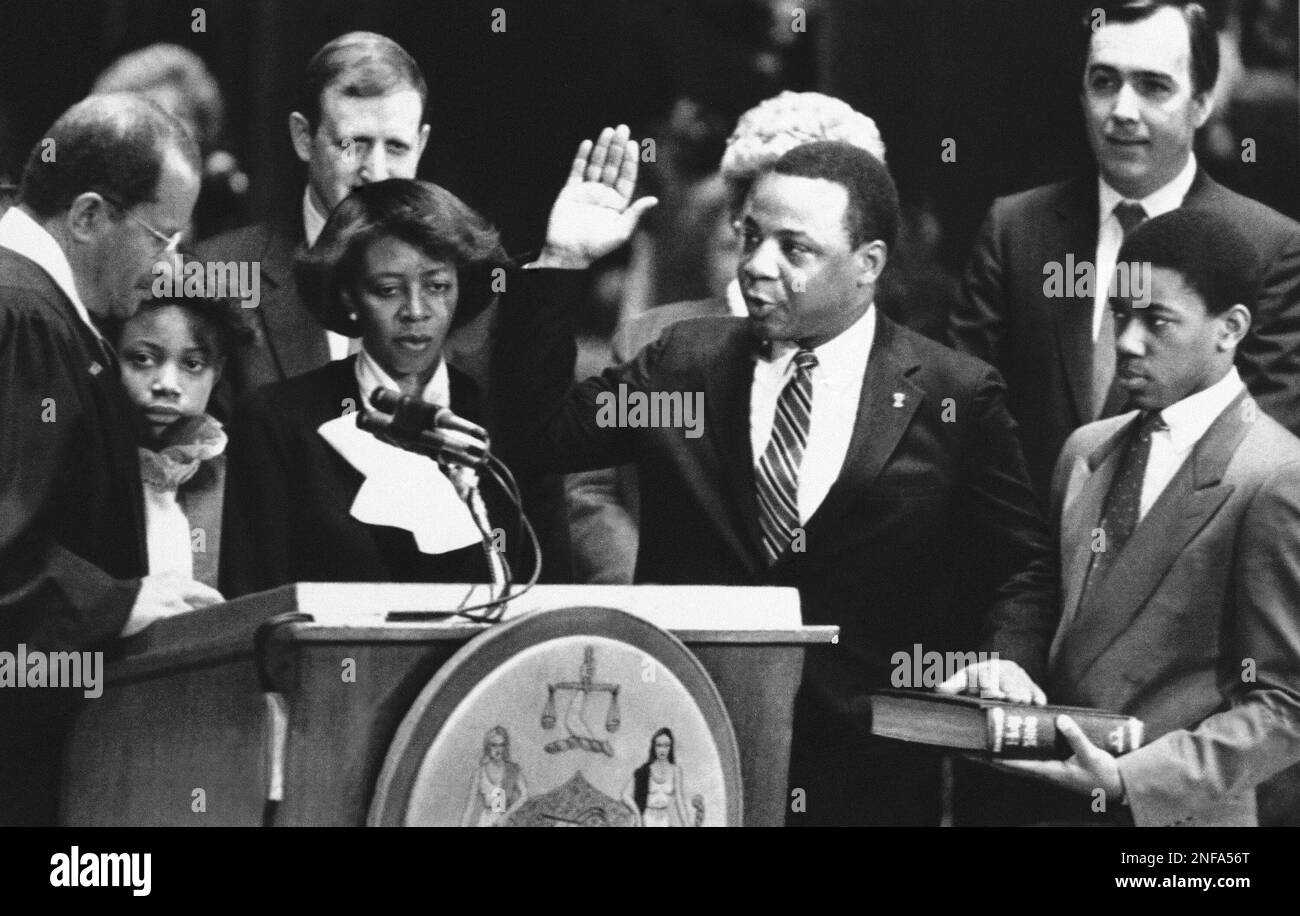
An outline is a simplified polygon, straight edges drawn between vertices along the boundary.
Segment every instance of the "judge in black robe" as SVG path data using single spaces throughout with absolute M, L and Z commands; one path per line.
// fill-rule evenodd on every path
M 123 629 L 135 603 L 146 568 L 142 496 L 135 442 L 125 393 L 109 353 L 63 291 L 35 261 L 0 246 L 0 648 L 17 665 L 22 651 L 58 652 L 103 649 Z M 54 824 L 64 729 L 83 692 L 21 685 L 13 668 L 0 681 L 0 825 Z

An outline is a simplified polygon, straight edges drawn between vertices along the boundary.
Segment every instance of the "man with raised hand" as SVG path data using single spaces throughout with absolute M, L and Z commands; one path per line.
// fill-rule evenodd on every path
M 630 361 L 575 385 L 572 304 L 513 301 L 503 306 L 492 367 L 498 451 L 519 468 L 567 471 L 635 463 L 643 491 L 636 581 L 671 584 L 774 585 L 798 588 L 805 623 L 839 625 L 839 644 L 810 651 L 794 713 L 790 786 L 807 806 L 788 815 L 791 824 L 937 824 L 941 810 L 937 759 L 869 736 L 868 689 L 889 686 L 893 655 L 920 643 L 927 649 L 971 648 L 985 619 L 996 623 L 1000 640 L 988 647 L 1031 668 L 1046 653 L 1056 601 L 1046 526 L 1037 511 L 996 370 L 894 324 L 874 307 L 876 284 L 896 238 L 899 205 L 892 179 L 879 159 L 849 143 L 817 142 L 792 149 L 756 178 L 741 209 L 743 255 L 738 274 L 748 316 L 699 318 L 676 323 Z M 654 395 L 703 400 L 702 427 L 619 425 L 600 407 L 612 398 Z M 612 169 L 635 178 L 635 146 L 621 152 L 622 136 L 581 147 L 551 221 Z M 605 248 L 550 238 L 542 262 L 583 269 Z M 602 191 L 605 224 L 625 226 L 633 187 L 628 179 Z M 959 595 L 957 573 L 972 551 L 986 551 L 987 562 L 978 595 Z M 769 739 L 778 750 L 791 736 L 778 728 Z
M 747 190 L 755 177 L 796 145 L 814 140 L 841 140 L 863 148 L 884 162 L 886 149 L 874 121 L 841 100 L 816 92 L 786 92 L 768 99 L 741 115 L 727 143 L 717 176 L 727 202 L 724 211 L 728 226 L 736 219 Z M 625 584 L 633 581 L 638 545 L 637 530 L 640 496 L 634 468 L 624 466 L 569 475 L 566 484 L 576 580 L 598 583 Z M 742 317 L 748 312 L 733 268 L 724 296 L 659 305 L 637 316 L 624 319 L 612 340 L 614 362 L 625 362 L 655 340 L 667 326 L 688 318 L 730 315 Z M 739 257 L 738 240 L 732 240 L 735 256 Z

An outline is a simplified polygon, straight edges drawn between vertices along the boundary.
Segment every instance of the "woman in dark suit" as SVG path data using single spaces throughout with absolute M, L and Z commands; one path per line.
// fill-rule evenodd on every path
M 220 588 L 228 598 L 296 581 L 486 582 L 488 570 L 477 528 L 436 463 L 382 442 L 355 426 L 364 399 L 379 385 L 449 408 L 460 416 L 483 425 L 485 408 L 473 382 L 443 360 L 443 344 L 450 330 L 475 317 L 490 303 L 492 271 L 508 263 L 496 230 L 446 189 L 423 182 L 393 179 L 359 187 L 334 210 L 314 248 L 298 257 L 297 274 L 302 297 L 328 329 L 360 340 L 359 352 L 308 373 L 255 391 L 236 408 L 230 427 Z

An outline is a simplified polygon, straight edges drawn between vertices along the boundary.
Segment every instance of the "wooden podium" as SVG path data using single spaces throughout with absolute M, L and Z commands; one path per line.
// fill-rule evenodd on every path
M 104 695 L 84 703 L 69 738 L 62 782 L 61 819 L 67 825 L 313 826 L 366 824 L 384 762 L 407 712 L 442 666 L 471 639 L 494 625 L 454 618 L 415 622 L 388 620 L 390 611 L 442 611 L 488 600 L 486 586 L 300 583 L 159 622 L 125 643 L 122 656 L 106 665 Z M 802 627 L 794 589 L 702 586 L 538 586 L 508 605 L 503 620 L 577 607 L 619 609 L 667 630 L 685 643 L 716 686 L 739 746 L 744 825 L 784 824 L 793 704 L 807 646 L 836 642 L 838 627 Z

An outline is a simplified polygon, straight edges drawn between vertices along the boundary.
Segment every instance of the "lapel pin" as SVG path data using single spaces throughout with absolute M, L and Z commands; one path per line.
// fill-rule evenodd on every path
M 92 361 L 89 367 L 89 371 L 92 376 L 98 376 L 103 371 L 103 367 L 96 361 Z
M 893 392 L 893 408 L 904 408 L 905 395 L 903 392 Z

